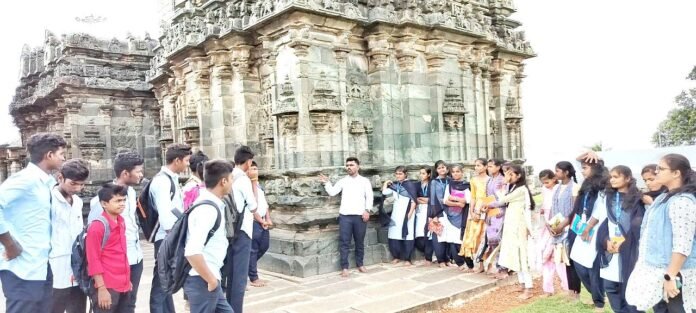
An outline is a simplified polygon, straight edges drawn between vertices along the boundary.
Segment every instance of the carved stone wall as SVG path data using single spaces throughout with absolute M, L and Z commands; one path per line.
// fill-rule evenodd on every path
M 362 162 L 363 174 L 372 178 L 375 188 L 390 175 L 394 165 L 430 164 L 439 159 L 469 163 L 477 157 L 523 159 L 521 131 L 520 86 L 523 76 L 523 61 L 534 54 L 517 22 L 509 17 L 516 11 L 511 0 L 425 0 L 421 1 L 365 0 L 179 0 L 163 1 L 161 34 L 147 77 L 161 106 L 160 140 L 163 146 L 170 142 L 188 142 L 214 157 L 231 159 L 239 144 L 249 145 L 257 154 L 277 228 L 272 232 L 274 245 L 264 266 L 290 275 L 308 276 L 337 269 L 336 224 L 339 198 L 328 198 L 315 179 L 320 170 L 338 177 L 346 156 L 358 156 Z M 386 257 L 385 242 L 372 227 L 368 249 L 373 254 L 368 263 Z
M 156 42 L 147 35 L 142 39 L 137 39 L 130 35 L 124 40 L 115 39 L 103 40 L 82 33 L 57 36 L 47 31 L 44 46 L 33 48 L 25 47 L 22 52 L 20 82 L 10 107 L 10 112 L 21 133 L 23 145 L 33 133 L 47 131 L 62 134 L 69 143 L 68 152 L 69 157 L 81 157 L 89 162 L 91 173 L 90 178 L 93 185 L 113 179 L 113 156 L 122 149 L 133 149 L 138 151 L 146 158 L 146 173 L 151 177 L 161 164 L 158 137 L 160 129 L 159 122 L 159 106 L 145 78 Z

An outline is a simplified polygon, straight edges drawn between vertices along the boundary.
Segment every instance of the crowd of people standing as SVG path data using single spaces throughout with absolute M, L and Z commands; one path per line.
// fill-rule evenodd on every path
M 528 183 L 527 171 L 520 165 L 495 159 L 476 159 L 470 180 L 461 164 L 438 161 L 431 167 L 419 168 L 418 180 L 409 180 L 406 166 L 396 167 L 393 180 L 385 181 L 381 189 L 382 198 L 394 197 L 391 213 L 380 203 L 380 223 L 385 227 L 394 264 L 412 265 L 416 250 L 424 256 L 423 265 L 456 266 L 463 272 L 487 273 L 501 279 L 516 272 L 522 299 L 532 298 L 533 272 L 542 272 L 543 293 L 553 296 L 556 276 L 570 298 L 578 299 L 582 285 L 590 292 L 596 310 L 603 310 L 606 296 L 614 312 L 684 312 L 696 310 L 696 257 L 691 253 L 696 243 L 696 174 L 685 156 L 674 154 L 664 155 L 657 164 L 646 165 L 640 174 L 649 190 L 641 191 L 630 168 L 620 165 L 608 169 L 595 153 L 582 154 L 578 159 L 584 180 L 579 184 L 574 163 L 563 161 L 540 173 L 541 199 L 536 202 Z M 187 144 L 171 144 L 165 151 L 165 164 L 138 196 L 135 186 L 142 184 L 144 159 L 132 150 L 117 154 L 113 162 L 114 180 L 103 185 L 89 204 L 90 212 L 85 230 L 82 215 L 83 203 L 79 196 L 89 178 L 89 167 L 80 159 L 65 160 L 66 141 L 56 134 L 40 133 L 28 138 L 27 147 L 30 161 L 26 168 L 7 179 L 0 187 L 0 243 L 4 258 L 0 260 L 0 275 L 7 312 L 86 312 L 88 302 L 95 312 L 134 312 L 144 266 L 141 236 L 144 194 L 157 215 L 155 228 L 147 239 L 154 244 L 156 258 L 149 300 L 151 312 L 175 312 L 171 287 L 158 269 L 161 256 L 178 231 L 186 231 L 182 249 L 187 266 L 182 287 L 190 312 L 242 312 L 247 283 L 260 288 L 267 283 L 259 278 L 257 263 L 269 247 L 269 231 L 273 224 L 252 151 L 244 145 L 235 150 L 234 162 L 210 159 L 201 151 L 193 153 Z M 352 156 L 345 161 L 346 176 L 333 183 L 323 174 L 319 178 L 329 196 L 342 195 L 338 218 L 341 275 L 348 278 L 350 241 L 355 241 L 355 262 L 359 272 L 367 272 L 364 262 L 364 238 L 373 208 L 374 193 L 369 179 L 359 175 L 360 161 Z M 82 244 L 88 279 L 82 280 L 74 251 Z M 190 169 L 191 177 L 181 188 L 179 176 Z

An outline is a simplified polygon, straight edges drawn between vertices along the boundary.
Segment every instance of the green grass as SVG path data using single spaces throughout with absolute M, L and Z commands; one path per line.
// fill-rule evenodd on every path
M 590 294 L 583 288 L 581 295 L 581 302 L 571 303 L 567 299 L 565 296 L 556 295 L 556 296 L 545 298 L 541 298 L 532 303 L 513 309 L 509 312 L 514 313 L 561 312 L 566 313 L 593 313 L 594 309 L 593 306 L 583 304 L 582 302 L 591 302 Z M 608 301 L 605 305 L 605 312 L 609 313 L 613 312 L 610 307 Z M 647 312 L 652 313 L 652 309 Z

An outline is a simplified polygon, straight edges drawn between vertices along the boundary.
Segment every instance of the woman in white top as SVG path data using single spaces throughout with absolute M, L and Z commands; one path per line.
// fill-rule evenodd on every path
M 385 181 L 382 190 L 382 194 L 386 196 L 393 195 L 394 199 L 393 208 L 391 214 L 391 219 L 388 230 L 388 234 L 389 248 L 393 258 L 392 264 L 397 264 L 401 261 L 405 261 L 406 265 L 411 265 L 411 256 L 414 247 L 415 233 L 415 225 L 414 216 L 417 203 L 407 189 L 407 172 L 405 166 L 398 166 L 395 170 L 395 174 L 396 182 L 389 181 Z

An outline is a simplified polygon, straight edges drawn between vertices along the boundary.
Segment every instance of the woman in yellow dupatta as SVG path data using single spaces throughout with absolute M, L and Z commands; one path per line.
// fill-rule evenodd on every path
M 465 232 L 462 240 L 463 242 L 458 255 L 471 259 L 482 266 L 477 258 L 477 254 L 485 235 L 485 218 L 482 214 L 481 208 L 485 207 L 486 190 L 486 186 L 489 178 L 487 174 L 486 167 L 487 160 L 480 158 L 475 161 L 475 168 L 474 166 L 475 175 L 470 182 L 472 198 L 472 202 L 470 206 L 470 211 L 466 223 Z M 466 272 L 474 271 L 464 266 L 459 269 Z

